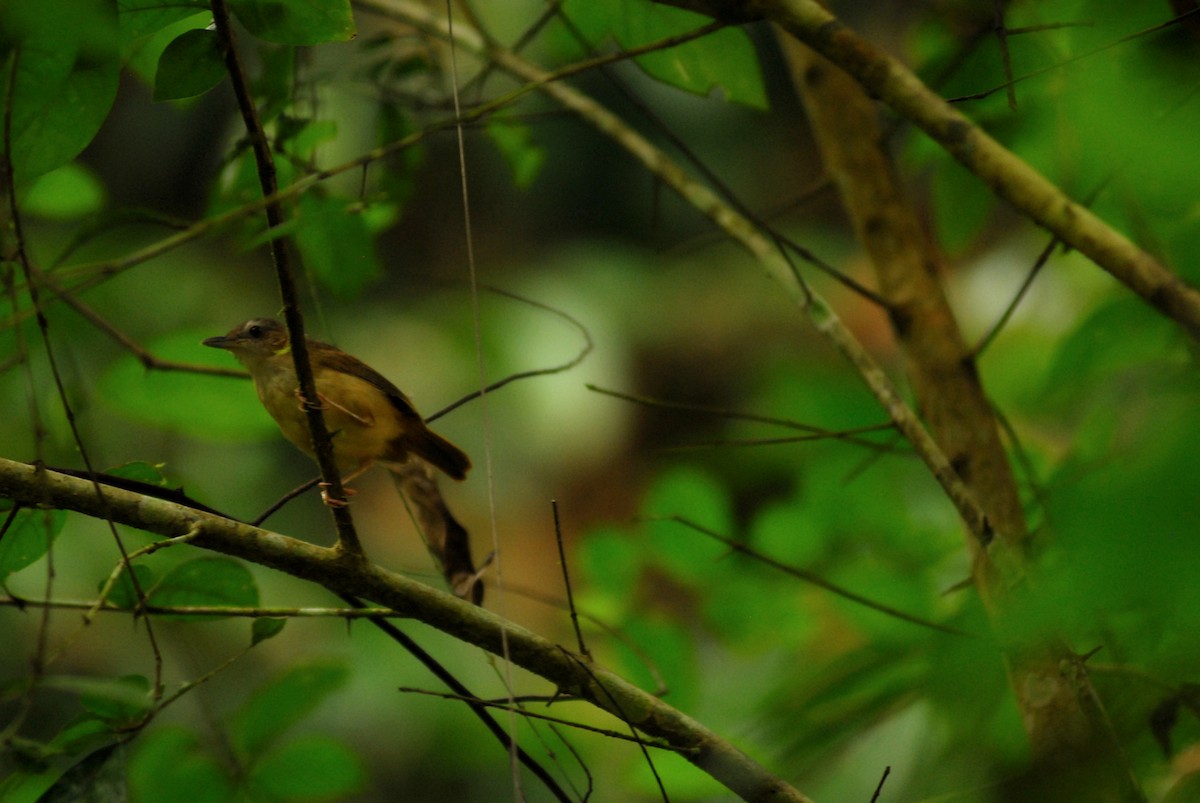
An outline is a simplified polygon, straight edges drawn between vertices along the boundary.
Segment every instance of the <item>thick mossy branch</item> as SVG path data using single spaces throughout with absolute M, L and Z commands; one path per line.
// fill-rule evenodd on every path
M 504 655 L 503 640 L 507 640 L 507 654 L 515 664 L 547 680 L 564 693 L 583 698 L 637 727 L 646 736 L 660 739 L 739 796 L 748 801 L 807 801 L 807 798 L 701 724 L 625 680 L 537 634 L 459 598 L 340 552 L 173 503 L 104 485 L 102 501 L 91 481 L 0 458 L 0 496 L 28 506 L 50 506 L 99 518 L 109 513 L 115 522 L 168 537 L 199 532 L 190 542 L 193 546 L 237 557 L 320 585 L 330 591 L 360 597 L 389 608 L 499 656 Z
M 1179 324 L 1192 338 L 1200 340 L 1200 292 L 1085 207 L 1069 198 L 1059 187 L 1007 149 L 927 86 L 905 65 L 848 28 L 815 0 L 656 0 L 733 21 L 762 17 L 775 23 L 850 74 L 872 96 L 921 129 L 988 186 L 994 194 L 1086 256 L 1156 309 Z

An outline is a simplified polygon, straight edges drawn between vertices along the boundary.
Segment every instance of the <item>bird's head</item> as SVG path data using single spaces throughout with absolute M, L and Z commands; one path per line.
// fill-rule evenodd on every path
M 245 364 L 262 361 L 289 352 L 289 342 L 287 330 L 279 321 L 267 318 L 249 320 L 235 327 L 225 335 L 208 338 L 202 341 L 203 345 L 229 350 L 237 359 Z

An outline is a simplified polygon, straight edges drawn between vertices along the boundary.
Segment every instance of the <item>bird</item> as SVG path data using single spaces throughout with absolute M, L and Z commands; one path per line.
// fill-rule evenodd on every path
M 458 447 L 429 428 L 406 395 L 384 376 L 355 357 L 327 343 L 306 338 L 317 394 L 332 441 L 335 461 L 346 483 L 378 464 L 400 471 L 413 455 L 434 466 L 453 479 L 463 480 L 471 466 L 470 458 Z M 205 339 L 202 345 L 228 350 L 250 373 L 260 402 L 278 425 L 284 437 L 314 459 L 316 455 L 285 326 L 273 318 L 255 318 L 238 325 L 224 335 Z
M 483 585 L 471 559 L 468 533 L 448 509 L 440 493 L 432 466 L 455 480 L 464 480 L 472 462 L 464 451 L 429 428 L 406 395 L 376 370 L 333 345 L 305 338 L 317 394 L 331 439 L 335 462 L 345 484 L 379 464 L 386 466 L 407 502 L 430 551 L 455 594 L 482 605 Z M 227 350 L 248 369 L 261 403 L 278 425 L 283 435 L 307 455 L 316 458 L 307 416 L 307 404 L 300 390 L 287 328 L 274 318 L 249 319 L 223 335 L 204 339 L 202 345 Z M 323 487 L 322 498 L 329 506 L 343 506 L 347 501 L 332 499 Z M 345 487 L 347 497 L 355 492 Z

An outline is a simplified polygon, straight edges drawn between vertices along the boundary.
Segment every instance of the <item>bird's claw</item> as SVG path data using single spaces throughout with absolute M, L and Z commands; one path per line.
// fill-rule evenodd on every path
M 310 403 L 298 386 L 293 392 L 296 397 L 299 401 L 299 408 L 301 411 L 316 410 L 324 410 L 329 408 L 326 399 L 318 393 L 318 399 L 317 403 Z
M 330 493 L 331 484 L 326 482 L 321 482 L 317 485 L 320 488 L 321 498 L 324 504 L 332 508 L 341 508 L 346 507 L 349 503 L 349 497 L 357 493 L 354 489 L 343 487 L 344 498 L 333 497 Z

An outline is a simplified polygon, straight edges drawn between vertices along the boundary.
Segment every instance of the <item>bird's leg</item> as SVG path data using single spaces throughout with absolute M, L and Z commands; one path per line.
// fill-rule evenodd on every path
M 344 413 L 365 426 L 373 426 L 373 418 L 368 415 L 362 415 L 353 411 L 322 395 L 318 394 L 324 408 L 332 407 Z
M 304 395 L 299 387 L 294 389 L 293 393 L 299 401 L 299 408 L 303 413 L 310 409 L 323 410 L 328 408 L 327 400 L 318 392 L 318 402 L 315 404 L 310 403 Z
M 347 499 L 337 499 L 329 495 L 330 483 L 320 482 L 317 486 L 321 488 L 321 496 L 323 503 L 330 507 L 345 507 L 349 502 L 349 497 L 358 493 L 355 489 L 348 487 L 348 484 L 365 473 L 373 467 L 374 461 L 368 460 L 342 478 L 343 492 Z

